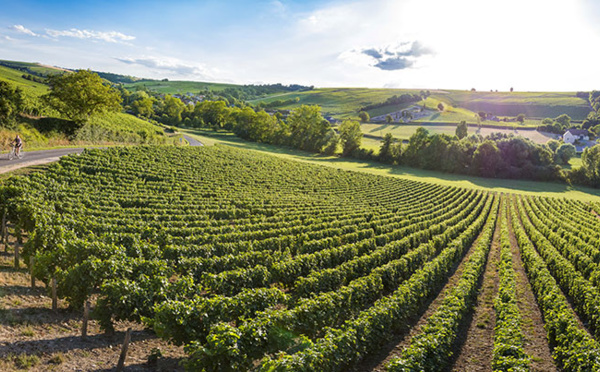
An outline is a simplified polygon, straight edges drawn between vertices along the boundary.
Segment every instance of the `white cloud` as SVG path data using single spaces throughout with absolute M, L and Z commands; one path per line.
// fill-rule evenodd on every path
M 32 36 L 38 36 L 36 33 L 27 28 L 22 25 L 14 25 L 10 27 L 10 28 L 20 33 L 21 33 Z
M 106 32 L 100 31 L 80 30 L 80 29 L 73 28 L 68 30 L 59 30 L 47 29 L 46 32 L 49 35 L 53 37 L 71 37 L 81 39 L 85 39 L 100 40 L 108 42 L 115 43 L 130 41 L 135 39 L 135 36 L 126 35 L 120 32 L 114 31 L 110 31 Z
M 209 69 L 202 65 L 187 63 L 174 58 L 169 58 L 149 56 L 146 56 L 141 58 L 133 58 L 129 57 L 123 58 L 115 58 L 120 62 L 131 65 L 140 65 L 155 70 L 159 70 L 176 74 L 182 76 L 199 78 L 212 79 L 212 74 Z

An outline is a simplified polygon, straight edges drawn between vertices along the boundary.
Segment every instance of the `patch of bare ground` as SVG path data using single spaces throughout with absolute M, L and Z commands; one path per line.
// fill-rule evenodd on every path
M 7 252 L 0 253 L 0 371 L 26 370 L 31 371 L 107 371 L 114 370 L 118 361 L 126 328 L 132 328 L 132 334 L 125 363 L 125 371 L 184 371 L 178 364 L 185 356 L 183 348 L 174 346 L 160 339 L 150 330 L 145 329 L 142 325 L 130 322 L 119 322 L 115 324 L 116 332 L 112 335 L 107 335 L 101 331 L 97 322 L 91 319 L 88 325 L 88 335 L 85 340 L 81 338 L 82 314 L 66 308 L 66 304 L 60 301 L 56 313 L 51 308 L 51 300 L 44 285 L 38 281 L 35 288 L 31 289 L 31 281 L 26 268 L 22 261 L 19 268 L 15 269 L 12 248 Z M 154 362 L 148 362 L 157 354 L 163 355 Z
M 600 220 L 600 215 L 594 210 L 592 210 L 592 212 L 596 217 L 597 218 Z
M 466 324 L 464 332 L 458 333 L 463 336 L 457 340 L 456 345 L 461 347 L 456 354 L 456 358 L 451 370 L 472 372 L 477 371 L 492 371 L 491 364 L 493 353 L 495 320 L 494 299 L 498 292 L 499 279 L 498 266 L 500 258 L 500 223 L 498 218 L 484 272 L 482 281 L 476 301 L 474 310 L 470 319 L 470 323 Z
M 435 298 L 428 301 L 423 305 L 419 316 L 409 320 L 405 326 L 404 331 L 394 336 L 391 341 L 385 345 L 377 352 L 373 353 L 367 357 L 352 369 L 352 371 L 366 371 L 381 372 L 386 371 L 385 366 L 395 357 L 399 356 L 404 348 L 408 346 L 412 337 L 419 333 L 421 329 L 426 323 L 428 318 L 435 312 L 442 302 L 447 293 L 455 286 L 463 272 L 465 264 L 473 252 L 473 247 L 481 237 L 478 237 L 461 261 L 449 277 L 447 282 Z
M 554 372 L 558 370 L 553 361 L 551 350 L 547 338 L 547 334 L 544 328 L 544 324 L 543 317 L 540 311 L 523 265 L 519 248 L 512 228 L 509 229 L 513 267 L 515 272 L 517 301 L 522 321 L 522 329 L 525 339 L 524 352 L 532 358 L 531 365 L 533 371 L 546 372 Z M 509 226 L 512 226 L 510 220 L 511 217 L 509 213 Z

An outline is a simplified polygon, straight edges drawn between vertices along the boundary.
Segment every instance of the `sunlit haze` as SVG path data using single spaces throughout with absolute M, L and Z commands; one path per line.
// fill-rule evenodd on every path
M 81 68 L 151 78 L 243 83 L 293 83 L 323 87 L 383 87 L 497 90 L 568 91 L 600 89 L 600 76 L 596 72 L 600 54 L 600 1 L 588 0 L 454 0 L 289 1 L 285 0 L 245 1 L 104 1 L 100 2 L 12 0 L 0 2 L 0 59 L 35 62 L 75 69 Z

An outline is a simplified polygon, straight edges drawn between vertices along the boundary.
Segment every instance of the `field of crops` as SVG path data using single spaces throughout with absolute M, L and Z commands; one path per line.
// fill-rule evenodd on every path
M 333 169 L 222 146 L 201 148 L 137 147 L 90 150 L 81 155 L 64 158 L 46 171 L 9 179 L 0 190 L 1 204 L 18 237 L 26 241 L 23 252 L 26 263 L 34 256 L 34 276 L 48 284 L 55 277 L 59 294 L 75 309 L 81 309 L 86 300 L 93 300 L 93 315 L 105 329 L 111 330 L 114 321 L 125 319 L 150 325 L 160 337 L 186 347 L 186 369 L 213 371 L 325 371 L 370 370 L 416 371 L 462 370 L 485 363 L 483 370 L 543 370 L 548 364 L 569 372 L 600 370 L 600 233 L 599 204 L 560 199 L 503 195 Z M 470 323 L 478 321 L 472 310 L 482 307 L 481 287 L 494 274 L 493 313 L 483 327 L 488 333 L 472 342 Z M 531 301 L 524 301 L 524 292 L 533 290 L 540 326 L 532 322 Z M 536 342 L 529 332 L 535 327 L 545 338 Z M 472 352 L 475 345 L 488 343 L 486 353 Z

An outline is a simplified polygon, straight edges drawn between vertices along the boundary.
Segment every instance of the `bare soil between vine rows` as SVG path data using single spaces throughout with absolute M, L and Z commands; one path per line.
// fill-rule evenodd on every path
M 125 371 L 184 371 L 179 363 L 185 356 L 183 348 L 171 345 L 160 339 L 150 330 L 145 329 L 142 325 L 130 322 L 119 322 L 115 324 L 116 333 L 107 336 L 99 327 L 96 321 L 92 320 L 88 323 L 88 336 L 84 341 L 81 336 L 82 314 L 67 309 L 66 304 L 58 300 L 58 311 L 54 312 L 44 284 L 37 281 L 35 290 L 31 288 L 31 279 L 22 260 L 19 269 L 14 269 L 14 259 L 11 242 L 7 253 L 2 245 L 0 256 L 0 371 L 110 371 L 115 370 L 119 358 L 126 329 L 133 328 L 125 364 Z M 162 355 L 155 363 L 149 363 L 149 357 L 153 351 L 159 350 Z
M 434 313 L 441 304 L 446 295 L 456 284 L 461 276 L 468 258 L 473 254 L 473 248 L 481 238 L 479 236 L 470 248 L 456 268 L 454 272 L 450 275 L 447 282 L 435 298 L 430 302 L 423 306 L 423 311 L 420 316 L 407 322 L 404 332 L 395 336 L 389 343 L 383 346 L 379 352 L 366 357 L 363 361 L 353 368 L 352 371 L 363 371 L 382 372 L 386 371 L 386 365 L 394 358 L 401 355 L 403 349 L 410 345 L 411 338 L 419 333 L 422 327 L 427 323 L 427 319 Z

